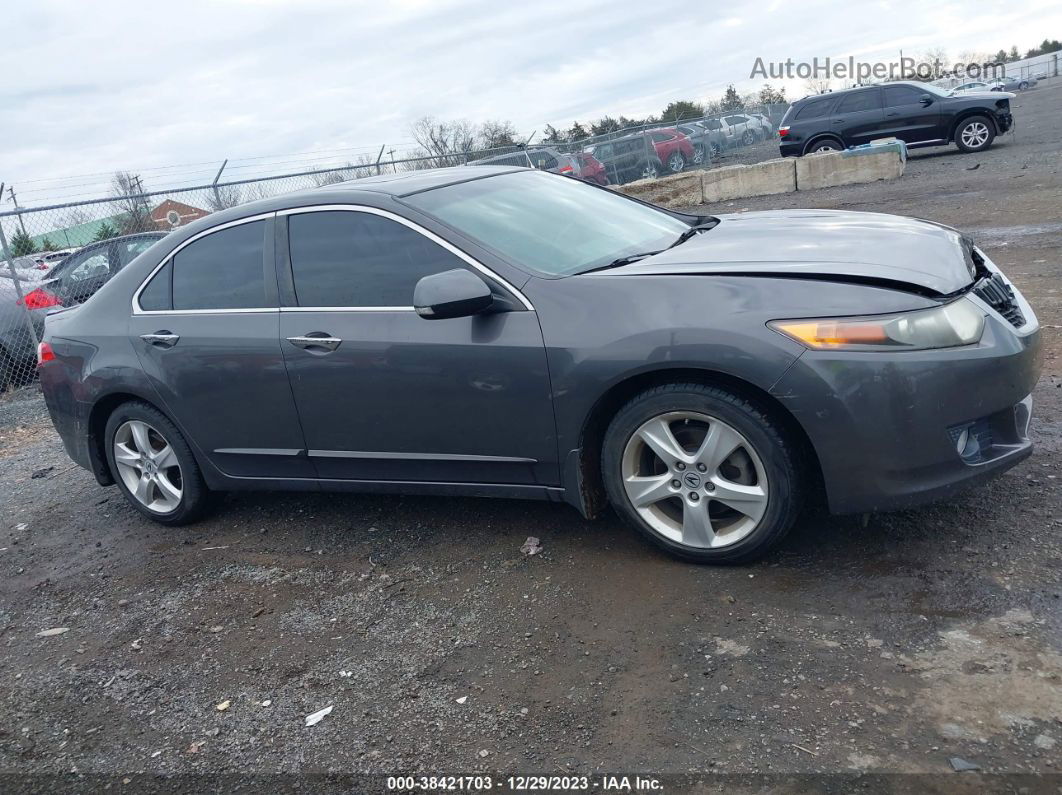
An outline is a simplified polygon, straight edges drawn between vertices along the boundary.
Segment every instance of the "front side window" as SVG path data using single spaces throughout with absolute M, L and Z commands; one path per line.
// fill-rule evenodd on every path
M 69 271 L 68 278 L 72 281 L 80 281 L 107 276 L 110 272 L 110 266 L 107 249 L 105 248 L 96 252 L 78 264 Z
M 176 254 L 173 259 L 172 290 L 173 309 L 181 310 L 263 308 L 267 306 L 264 264 L 264 237 L 267 224 L 263 221 L 254 221 L 214 232 L 191 243 Z
M 421 192 L 405 199 L 409 204 L 433 216 L 521 266 L 547 276 L 569 275 L 607 264 L 620 257 L 659 250 L 675 242 L 689 226 L 681 220 L 662 211 L 580 182 L 539 172 L 526 172 L 499 175 Z
M 365 212 L 339 211 L 323 211 L 289 215 L 289 250 L 295 290 L 299 305 L 305 307 L 412 307 L 414 287 L 421 277 L 449 270 L 469 267 L 463 260 L 417 231 L 391 219 Z
M 902 86 L 886 86 L 884 90 L 884 102 L 886 107 L 894 107 L 918 104 L 925 93 L 911 86 L 900 85 Z
M 133 240 L 121 241 L 117 244 L 119 263 L 119 268 L 122 268 L 140 254 L 145 251 L 157 242 L 157 238 L 141 238 Z

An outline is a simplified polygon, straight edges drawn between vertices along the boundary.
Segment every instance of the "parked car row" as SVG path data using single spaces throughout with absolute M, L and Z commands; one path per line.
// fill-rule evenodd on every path
M 25 274 L 42 273 L 34 270 L 19 269 L 17 286 L 11 278 L 0 280 L 0 390 L 10 385 L 19 373 L 32 372 L 36 353 L 27 322 L 32 323 L 38 338 L 42 334 L 45 315 L 51 310 L 83 303 L 116 273 L 141 253 L 165 236 L 165 232 L 150 232 L 119 237 L 91 244 L 73 252 L 69 250 L 40 278 L 31 278 Z M 40 254 L 20 259 L 33 261 Z

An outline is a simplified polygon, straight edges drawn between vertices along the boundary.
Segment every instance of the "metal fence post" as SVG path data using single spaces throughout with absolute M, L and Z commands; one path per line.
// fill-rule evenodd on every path
M 381 166 L 381 161 L 386 145 L 387 144 L 382 144 L 377 158 L 375 162 L 375 166 L 377 175 L 379 175 L 382 173 Z
M 223 205 L 218 187 L 218 183 L 223 171 L 227 164 L 227 159 L 225 159 L 218 171 L 213 181 L 212 186 L 217 208 L 218 210 L 223 209 Z
M 35 354 L 39 343 L 39 339 L 29 311 L 25 304 L 22 286 L 15 267 L 2 222 L 0 222 L 0 245 L 8 267 L 17 296 L 17 302 L 23 309 L 23 314 L 33 345 Z

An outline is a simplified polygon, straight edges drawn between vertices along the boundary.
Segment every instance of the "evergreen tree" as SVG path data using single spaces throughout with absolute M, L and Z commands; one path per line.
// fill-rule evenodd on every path
M 41 243 L 41 251 L 46 252 L 55 251 L 59 249 L 48 237 L 44 237 Z
M 19 228 L 15 232 L 11 239 L 11 252 L 14 257 L 22 257 L 33 253 L 37 250 L 32 240 L 26 232 Z
M 739 111 L 744 109 L 745 105 L 743 100 L 736 90 L 732 83 L 727 88 L 721 100 L 720 105 L 722 111 Z
M 106 221 L 100 225 L 94 238 L 94 241 L 102 241 L 107 240 L 117 235 L 117 230 Z

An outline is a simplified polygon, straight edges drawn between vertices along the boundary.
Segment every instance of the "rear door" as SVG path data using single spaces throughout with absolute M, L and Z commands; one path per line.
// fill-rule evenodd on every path
M 846 146 L 860 145 L 882 136 L 884 121 L 882 106 L 881 90 L 878 86 L 854 91 L 845 95 L 839 100 L 832 113 L 831 125 L 841 137 Z
M 223 225 L 189 240 L 159 267 L 134 298 L 134 307 L 129 326 L 131 342 L 167 410 L 189 438 L 218 469 L 232 476 L 313 479 L 280 345 L 276 279 L 274 267 L 274 220 L 271 214 Z
M 883 135 L 894 136 L 906 142 L 911 143 L 941 139 L 945 137 L 945 133 L 940 129 L 941 121 L 939 98 L 910 85 L 887 86 L 884 89 L 884 123 L 882 127 Z M 930 104 L 923 104 L 923 98 L 929 98 Z
M 480 270 L 454 247 L 394 214 L 373 208 L 345 206 L 292 210 L 277 218 L 286 224 L 287 240 L 278 244 L 282 296 L 281 331 L 282 345 L 311 460 L 322 480 L 556 485 L 558 476 L 555 430 L 544 346 L 537 317 L 518 296 Z M 462 267 L 481 273 L 498 293 L 507 295 L 515 311 L 439 320 L 422 319 L 413 309 L 413 289 L 422 276 Z

